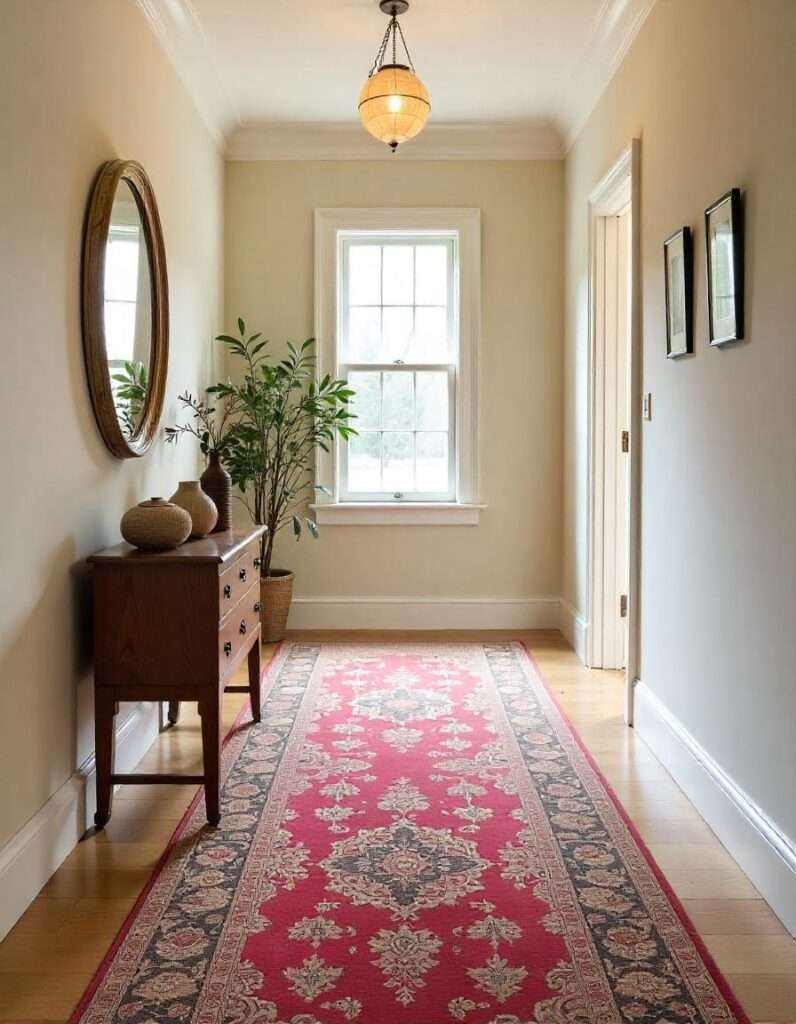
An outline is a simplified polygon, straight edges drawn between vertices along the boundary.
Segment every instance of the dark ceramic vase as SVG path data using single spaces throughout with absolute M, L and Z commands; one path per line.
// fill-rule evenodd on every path
M 200 479 L 201 488 L 214 503 L 218 511 L 218 519 L 212 533 L 231 530 L 231 509 L 232 485 L 230 476 L 221 463 L 219 453 L 215 451 L 210 451 L 208 465 Z

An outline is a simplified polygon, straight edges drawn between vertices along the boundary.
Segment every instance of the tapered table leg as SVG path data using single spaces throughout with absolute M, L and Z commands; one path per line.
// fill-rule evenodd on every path
M 95 747 L 96 769 L 96 790 L 97 806 L 94 820 L 97 828 L 102 829 L 110 818 L 112 806 L 112 788 L 111 777 L 114 771 L 115 747 L 115 717 L 118 707 L 112 691 L 95 687 Z
M 248 653 L 248 679 L 249 683 L 251 712 L 254 722 L 261 722 L 261 645 L 259 631 Z
M 198 703 L 202 726 L 203 757 L 205 782 L 204 782 L 207 819 L 212 826 L 216 826 L 220 819 L 220 761 L 221 739 L 221 703 L 224 692 L 219 685 L 203 693 Z
M 169 700 L 168 703 L 167 719 L 170 725 L 176 725 L 179 720 L 180 712 L 180 700 Z

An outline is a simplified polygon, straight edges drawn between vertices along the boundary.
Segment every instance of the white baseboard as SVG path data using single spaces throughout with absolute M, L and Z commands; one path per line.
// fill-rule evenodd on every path
M 298 597 L 293 600 L 288 624 L 290 629 L 404 630 L 484 629 L 558 629 L 560 624 L 560 604 L 558 598 L 461 598 L 413 597 L 403 598 L 381 597 Z
M 730 778 L 680 722 L 643 682 L 635 686 L 634 705 L 634 724 L 636 729 L 683 790 L 705 820 L 791 933 L 796 935 L 796 843 L 781 832 L 760 807 Z
M 562 598 L 560 602 L 560 630 L 581 661 L 585 664 L 586 660 L 588 629 L 588 624 L 579 612 L 569 602 Z
M 39 810 L 0 850 L 0 941 L 6 935 L 49 879 L 74 848 L 87 829 L 92 825 L 96 804 L 96 767 L 93 755 L 61 786 Z M 142 703 L 137 705 L 118 727 L 116 734 L 116 769 L 120 772 L 129 772 L 136 766 L 157 735 L 158 729 L 157 703 Z

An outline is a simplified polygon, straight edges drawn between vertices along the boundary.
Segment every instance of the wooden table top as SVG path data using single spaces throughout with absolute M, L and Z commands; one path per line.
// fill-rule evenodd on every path
M 234 530 L 215 533 L 200 539 L 188 540 L 178 548 L 158 551 L 141 550 L 127 543 L 123 542 L 94 554 L 87 559 L 89 563 L 155 564 L 160 565 L 171 563 L 178 565 L 189 562 L 193 564 L 208 563 L 219 564 L 234 560 L 243 548 L 253 540 L 262 536 L 268 529 L 264 526 L 255 526 L 250 529 L 241 531 Z

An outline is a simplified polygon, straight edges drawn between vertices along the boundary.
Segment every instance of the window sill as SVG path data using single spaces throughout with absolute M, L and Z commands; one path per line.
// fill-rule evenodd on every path
M 475 526 L 479 524 L 480 512 L 487 507 L 483 504 L 438 502 L 428 503 L 396 502 L 383 503 L 365 502 L 348 502 L 344 503 L 315 504 L 310 506 L 319 526 L 398 525 L 425 526 L 434 525 Z

